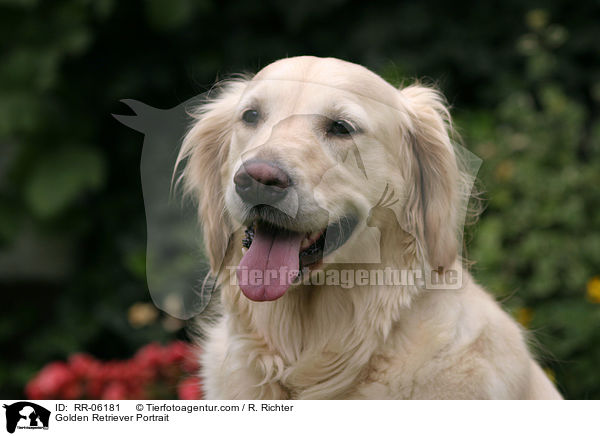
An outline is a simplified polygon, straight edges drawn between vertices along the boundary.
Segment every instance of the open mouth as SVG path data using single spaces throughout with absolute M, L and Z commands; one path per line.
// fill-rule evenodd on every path
M 242 290 L 247 297 L 255 301 L 265 301 L 277 299 L 284 294 L 298 276 L 301 270 L 317 264 L 326 256 L 338 249 L 349 239 L 359 220 L 354 216 L 344 216 L 339 220 L 322 229 L 304 233 L 292 231 L 261 220 L 254 221 L 245 231 L 245 237 L 242 242 L 244 255 L 238 269 L 238 281 Z

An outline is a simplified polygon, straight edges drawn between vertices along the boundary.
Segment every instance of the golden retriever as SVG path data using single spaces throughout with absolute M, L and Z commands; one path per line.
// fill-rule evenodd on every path
M 194 112 L 194 123 L 183 142 L 178 161 L 185 164 L 182 179 L 188 192 L 197 199 L 207 255 L 218 286 L 222 316 L 207 329 L 202 358 L 204 389 L 207 399 L 557 399 L 562 398 L 528 351 L 522 330 L 462 268 L 460 230 L 463 215 L 464 175 L 453 142 L 449 113 L 439 92 L 419 84 L 397 89 L 364 67 L 336 59 L 305 56 L 284 59 L 267 66 L 255 75 L 222 82 L 217 95 Z

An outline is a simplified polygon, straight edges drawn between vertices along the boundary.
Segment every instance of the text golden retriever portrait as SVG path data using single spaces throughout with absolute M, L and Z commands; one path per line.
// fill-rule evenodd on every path
M 204 327 L 203 382 L 207 399 L 559 399 L 560 395 L 528 351 L 524 332 L 463 269 L 461 233 L 472 182 L 453 143 L 450 115 L 442 97 L 435 89 L 417 84 L 397 89 L 362 66 L 331 58 L 299 57 L 279 60 L 252 76 L 220 82 L 217 93 L 194 112 L 194 123 L 185 138 L 178 158 L 182 186 L 196 200 L 211 274 L 219 291 L 212 298 L 219 315 Z

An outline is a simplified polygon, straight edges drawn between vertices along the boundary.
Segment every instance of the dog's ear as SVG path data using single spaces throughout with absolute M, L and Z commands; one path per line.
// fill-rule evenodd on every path
M 457 222 L 459 195 L 459 172 L 456 155 L 451 140 L 452 134 L 451 119 L 443 97 L 437 90 L 420 85 L 413 85 L 400 90 L 402 104 L 407 110 L 409 120 L 404 135 L 408 146 L 405 151 L 410 162 L 409 183 L 405 213 L 407 230 L 416 237 L 424 249 L 428 262 L 432 269 L 448 268 L 458 255 Z
M 247 80 L 235 80 L 221 83 L 216 91 L 217 95 L 201 105 L 191 114 L 194 119 L 194 123 L 184 139 L 177 161 L 176 169 L 184 160 L 185 165 L 178 181 L 183 181 L 186 194 L 191 194 L 198 202 L 199 215 L 202 223 L 204 242 L 209 259 L 212 274 L 217 274 L 225 255 L 231 231 L 230 219 L 226 214 L 224 199 L 224 188 L 221 181 L 229 150 L 231 138 L 231 131 L 237 105 L 246 86 Z

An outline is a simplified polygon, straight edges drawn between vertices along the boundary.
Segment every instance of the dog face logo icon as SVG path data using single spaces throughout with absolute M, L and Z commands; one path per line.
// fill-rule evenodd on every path
M 9 433 L 14 433 L 15 429 L 48 429 L 50 416 L 51 412 L 43 407 L 31 402 L 22 401 L 7 405 L 2 405 L 6 410 L 6 428 Z

